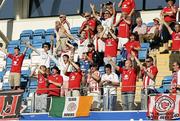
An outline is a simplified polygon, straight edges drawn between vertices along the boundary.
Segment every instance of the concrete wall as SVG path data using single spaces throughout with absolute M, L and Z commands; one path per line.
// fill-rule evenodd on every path
M 44 18 L 33 18 L 27 19 L 15 20 L 13 21 L 12 32 L 12 37 L 8 37 L 13 40 L 19 39 L 19 37 L 20 33 L 24 30 L 31 29 L 33 30 L 38 29 L 45 29 L 52 28 L 54 27 L 54 23 L 57 19 L 58 21 L 58 17 L 48 17 Z M 158 17 L 159 17 L 160 13 L 160 11 L 141 11 L 141 16 L 143 20 L 144 24 L 145 23 L 151 22 L 153 18 Z M 80 16 L 68 16 L 67 19 L 70 23 L 71 27 L 75 27 L 80 26 L 84 19 Z M 0 30 L 4 32 L 6 36 L 7 34 L 8 36 L 7 31 L 8 33 L 7 26 L 7 20 L 0 20 Z M 10 28 L 9 26 L 8 28 Z M 119 17 L 119 14 L 118 15 Z

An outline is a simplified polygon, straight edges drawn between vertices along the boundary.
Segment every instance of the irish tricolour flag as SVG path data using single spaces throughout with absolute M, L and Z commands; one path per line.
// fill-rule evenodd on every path
M 56 117 L 74 117 L 89 116 L 89 114 L 93 98 L 94 97 L 88 96 L 80 96 L 78 97 L 52 97 L 51 100 L 51 105 L 49 113 L 49 116 Z

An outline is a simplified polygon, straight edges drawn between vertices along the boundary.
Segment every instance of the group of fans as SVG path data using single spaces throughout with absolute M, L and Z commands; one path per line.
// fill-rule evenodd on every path
M 70 32 L 70 25 L 65 15 L 60 15 L 59 20 L 55 22 L 56 45 L 54 42 L 54 36 L 51 37 L 51 43 L 43 43 L 41 52 L 25 41 L 23 42 L 27 47 L 21 55 L 18 47 L 14 47 L 14 54 L 6 53 L 8 58 L 12 59 L 12 65 L 9 78 L 9 82 L 12 89 L 20 89 L 21 68 L 27 48 L 30 48 L 38 54 L 41 58 L 41 65 L 37 65 L 35 69 L 32 71 L 30 76 L 37 77 L 38 84 L 35 96 L 35 109 L 39 112 L 46 111 L 47 103 L 47 97 L 56 96 L 77 96 L 84 95 L 93 96 L 93 101 L 92 110 L 99 110 L 102 105 L 104 110 L 116 110 L 117 96 L 117 87 L 121 86 L 121 101 L 123 110 L 134 110 L 134 103 L 137 79 L 142 77 L 143 83 L 141 93 L 142 93 L 141 100 L 142 103 L 141 108 L 146 110 L 146 106 L 147 94 L 155 93 L 155 80 L 158 70 L 152 57 L 148 56 L 143 65 L 138 59 L 138 52 L 141 48 L 140 43 L 147 42 L 151 44 L 151 50 L 158 49 L 163 42 L 165 50 L 161 54 L 169 53 L 168 46 L 168 41 L 172 39 L 172 45 L 170 59 L 170 66 L 173 73 L 173 78 L 170 92 L 175 93 L 180 90 L 180 27 L 178 23 L 176 23 L 176 15 L 178 8 L 174 5 L 176 0 L 166 0 L 167 6 L 163 8 L 159 18 L 153 18 L 154 24 L 150 29 L 145 25 L 140 17 L 135 16 L 135 4 L 134 0 L 120 0 L 118 6 L 121 10 L 121 14 L 119 18 L 116 18 L 115 4 L 110 1 L 100 5 L 100 12 L 97 11 L 94 4 L 90 4 L 93 13 L 86 12 L 82 15 L 85 19 L 80 28 L 78 35 L 72 35 Z M 117 56 L 122 55 L 122 59 L 121 63 L 116 63 Z M 50 60 L 54 61 L 56 66 L 50 68 Z M 99 70 L 103 67 L 104 69 L 104 74 Z M 136 23 L 132 23 L 135 19 Z

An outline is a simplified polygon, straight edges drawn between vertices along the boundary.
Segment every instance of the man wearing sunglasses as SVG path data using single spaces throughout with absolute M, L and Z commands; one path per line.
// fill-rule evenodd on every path
M 141 92 L 141 102 L 144 102 L 142 103 L 141 104 L 141 109 L 146 110 L 147 108 L 147 95 L 154 93 L 155 93 L 155 82 L 156 76 L 158 72 L 158 71 L 157 67 L 153 64 L 154 61 L 152 57 L 150 57 L 150 56 L 146 58 L 145 62 L 145 66 L 143 66 L 135 55 L 134 51 L 133 53 L 132 51 L 131 53 L 138 64 L 139 65 L 140 65 L 141 70 L 143 78 L 143 86 Z
M 90 13 L 86 12 L 85 12 L 83 16 L 86 20 L 82 23 L 80 30 L 80 34 L 83 30 L 84 31 L 86 32 L 86 40 L 88 37 L 92 38 L 93 37 L 95 33 L 94 33 L 96 26 L 96 21 L 92 18 Z

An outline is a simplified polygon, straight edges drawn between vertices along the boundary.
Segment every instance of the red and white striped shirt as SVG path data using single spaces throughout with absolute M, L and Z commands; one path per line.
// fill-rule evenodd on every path
M 144 74 L 143 79 L 143 88 L 147 88 L 154 89 L 155 84 L 155 80 L 152 80 L 149 76 Z M 147 72 L 148 72 L 152 73 L 156 78 L 156 76 L 158 72 L 158 71 L 157 67 L 152 65 L 153 66 L 151 66 L 147 68 Z M 144 72 L 143 71 L 143 73 L 144 73 Z
M 98 82 L 95 80 L 89 75 L 88 74 L 87 82 L 89 85 L 89 92 L 92 93 L 100 93 L 99 86 Z M 94 74 L 100 77 L 100 72 L 99 71 L 95 71 Z

